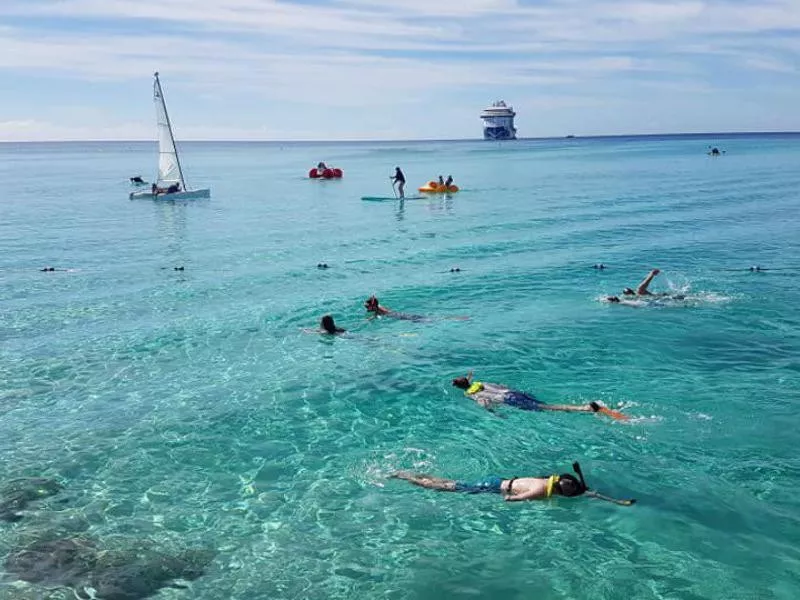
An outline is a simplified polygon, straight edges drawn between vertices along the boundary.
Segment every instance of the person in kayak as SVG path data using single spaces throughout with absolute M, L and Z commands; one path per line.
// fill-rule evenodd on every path
M 439 491 L 460 492 L 471 494 L 494 493 L 502 495 L 505 501 L 544 500 L 555 496 L 574 497 L 584 495 L 597 498 L 621 505 L 629 506 L 635 503 L 635 499 L 617 500 L 594 491 L 587 486 L 579 462 L 574 462 L 572 466 L 577 476 L 568 473 L 545 476 L 504 478 L 492 475 L 473 482 L 455 480 L 436 477 L 426 474 L 418 474 L 406 471 L 396 471 L 389 478 L 401 479 L 418 486 Z
M 594 401 L 584 405 L 563 405 L 547 404 L 539 400 L 532 395 L 512 389 L 506 386 L 487 382 L 473 381 L 471 371 L 467 376 L 457 378 L 452 380 L 452 385 L 464 390 L 465 395 L 472 399 L 481 406 L 491 411 L 499 405 L 508 405 L 522 410 L 533 411 L 579 412 L 588 413 L 601 413 L 619 420 L 628 420 L 626 416 L 619 412 L 607 408 Z

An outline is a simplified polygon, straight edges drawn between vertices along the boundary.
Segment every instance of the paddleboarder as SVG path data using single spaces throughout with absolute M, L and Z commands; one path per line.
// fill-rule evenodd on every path
M 398 166 L 395 171 L 395 175 L 389 178 L 393 181 L 392 187 L 393 186 L 397 185 L 397 188 L 400 198 L 404 198 L 404 188 L 406 181 L 405 177 L 400 167 Z

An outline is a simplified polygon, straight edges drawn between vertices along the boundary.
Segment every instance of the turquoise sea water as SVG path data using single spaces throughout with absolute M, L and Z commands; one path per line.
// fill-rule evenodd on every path
M 800 399 L 800 135 L 585 139 L 532 141 L 323 144 L 183 144 L 182 160 L 191 185 L 212 187 L 212 199 L 182 203 L 127 200 L 129 175 L 153 176 L 154 144 L 0 144 L 0 308 L 0 474 L 5 478 L 43 474 L 65 484 L 63 494 L 39 503 L 17 524 L 0 523 L 0 557 L 31 532 L 70 523 L 81 533 L 103 539 L 214 547 L 216 559 L 190 589 L 163 589 L 157 597 L 210 599 L 343 598 L 792 598 L 800 597 L 800 432 L 795 411 Z M 590 484 L 609 494 L 639 499 L 630 509 L 587 498 L 505 504 L 498 496 L 437 493 L 385 478 L 398 468 L 462 479 L 565 473 L 579 459 Z M 471 369 L 477 378 L 524 389 L 549 402 L 602 401 L 634 417 L 626 424 L 590 415 L 502 410 L 494 417 L 450 386 L 450 379 Z M 638 283 L 652 266 L 662 268 L 653 290 L 680 289 L 689 300 L 637 308 L 599 303 L 599 297 Z M 392 196 L 388 177 L 402 165 L 410 193 L 429 179 L 453 173 L 461 194 L 405 202 L 361 202 L 360 196 Z M 392 309 L 431 316 L 431 322 L 367 320 L 361 303 L 373 292 Z M 302 332 L 327 312 L 354 334 L 333 340 Z M 321 159 L 345 170 L 342 181 L 309 181 L 304 174 Z M 0 578 L 0 598 L 33 592 Z M 726 156 L 706 157 L 707 145 L 720 145 Z M 71 271 L 39 272 L 46 264 Z M 751 274 L 751 264 L 773 269 Z

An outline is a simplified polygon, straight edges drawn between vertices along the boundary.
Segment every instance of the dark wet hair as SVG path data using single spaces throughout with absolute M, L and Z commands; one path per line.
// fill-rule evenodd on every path
M 619 303 L 620 301 L 619 297 L 615 296 L 610 296 L 606 298 L 607 301 L 613 303 Z
M 379 304 L 379 302 L 376 296 L 372 295 L 365 301 L 364 305 L 367 310 L 376 310 Z
M 466 377 L 461 377 L 452 380 L 452 385 L 459 388 L 464 389 L 468 389 L 470 386 L 470 380 Z
M 570 474 L 561 474 L 556 485 L 560 495 L 567 497 L 572 497 L 581 495 L 587 491 L 586 487 L 574 476 Z
M 321 328 L 327 332 L 331 334 L 340 333 L 344 332 L 345 330 L 336 326 L 333 317 L 330 315 L 324 315 L 321 319 L 320 324 Z

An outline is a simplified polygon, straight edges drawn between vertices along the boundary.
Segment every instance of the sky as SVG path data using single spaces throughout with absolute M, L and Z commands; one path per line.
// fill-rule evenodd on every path
M 514 106 L 519 137 L 700 132 L 800 130 L 800 0 L 398 0 L 394 2 L 365 0 L 0 0 L 0 141 L 77 140 L 153 140 L 155 132 L 151 74 L 159 71 L 176 138 L 183 140 L 316 140 L 465 139 L 481 137 L 480 110 L 499 98 Z

